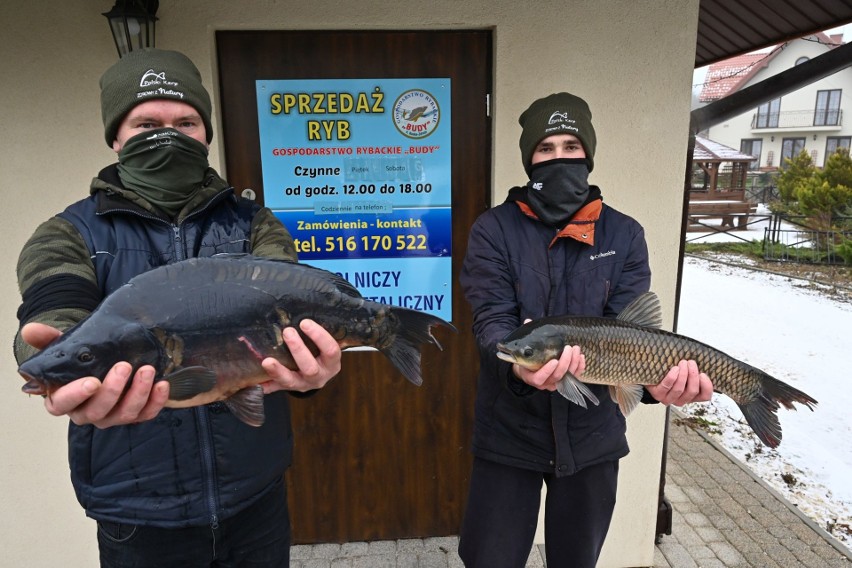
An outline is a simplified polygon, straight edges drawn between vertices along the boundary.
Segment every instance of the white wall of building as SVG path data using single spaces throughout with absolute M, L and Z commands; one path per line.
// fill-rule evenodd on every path
M 805 137 L 805 150 L 815 158 L 814 163 L 820 167 L 824 165 L 827 137 L 852 136 L 852 66 L 847 68 L 781 97 L 780 112 L 801 111 L 812 119 L 816 104 L 818 91 L 842 89 L 841 99 L 842 123 L 840 127 L 822 127 L 768 128 L 752 129 L 751 122 L 758 109 L 753 109 L 730 120 L 709 128 L 707 138 L 738 150 L 742 139 L 763 138 L 760 167 L 780 167 L 783 138 Z M 817 42 L 801 39 L 793 41 L 770 61 L 769 65 L 755 74 L 740 90 L 747 88 L 777 74 L 791 69 L 799 58 L 806 57 L 813 59 L 827 52 L 829 48 Z M 773 157 L 771 164 L 767 163 L 771 151 Z
M 674 304 L 691 84 L 699 0 L 657 0 L 653 2 L 570 0 L 534 4 L 504 0 L 435 0 L 428 4 L 382 0 L 355 2 L 269 0 L 235 1 L 184 0 L 160 2 L 157 47 L 181 50 L 197 63 L 217 105 L 214 31 L 224 29 L 493 29 L 495 40 L 493 202 L 502 202 L 509 187 L 524 181 L 517 143 L 520 132 L 516 118 L 534 98 L 566 89 L 589 100 L 599 140 L 592 182 L 602 187 L 606 202 L 637 218 L 645 226 L 654 274 L 653 286 L 662 298 L 670 322 Z M 0 421 L 0 567 L 80 567 L 97 565 L 95 527 L 76 502 L 68 477 L 65 435 L 67 421 L 46 415 L 40 398 L 23 396 L 11 349 L 19 300 L 14 268 L 20 248 L 39 223 L 86 195 L 90 179 L 115 157 L 103 141 L 98 88 L 99 75 L 117 58 L 104 16 L 112 0 L 68 0 L 49 4 L 27 0 L 5 0 L 0 6 L 0 163 L 0 184 L 4 205 L 0 211 L 5 247 L 0 274 L 0 331 L 8 347 L 0 352 L 3 381 L 0 388 L 5 404 Z M 601 566 L 651 566 L 664 415 L 661 407 L 640 408 L 628 421 L 632 454 L 622 462 L 618 507 Z M 210 162 L 223 172 L 220 134 L 215 117 Z

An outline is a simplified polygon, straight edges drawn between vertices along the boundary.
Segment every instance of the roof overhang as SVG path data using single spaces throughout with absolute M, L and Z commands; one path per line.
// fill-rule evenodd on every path
M 727 58 L 767 47 L 823 30 L 841 26 L 852 22 L 852 3 L 848 0 L 700 0 L 695 63 L 696 68 L 705 66 Z

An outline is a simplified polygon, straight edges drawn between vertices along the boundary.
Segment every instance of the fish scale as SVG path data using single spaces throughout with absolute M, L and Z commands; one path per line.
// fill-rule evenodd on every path
M 430 330 L 437 325 L 456 330 L 451 324 L 431 314 L 366 300 L 351 284 L 334 273 L 304 264 L 242 255 L 219 255 L 209 258 L 194 258 L 154 269 L 137 276 L 110 295 L 90 315 L 43 350 L 20 365 L 19 372 L 27 381 L 22 390 L 29 394 L 47 394 L 80 377 L 93 376 L 102 379 L 118 361 L 128 361 L 135 370 L 146 364 L 155 367 L 155 379 L 170 382 L 168 407 L 180 408 L 222 401 L 238 419 L 255 427 L 264 423 L 262 383 L 270 379 L 260 362 L 270 356 L 289 369 L 299 369 L 281 336 L 284 327 L 298 327 L 301 320 L 310 319 L 324 327 L 341 347 L 371 346 L 383 353 L 412 384 L 422 384 L 420 344 L 429 343 L 442 348 Z M 320 350 L 303 333 L 303 341 L 315 356 Z
M 662 314 L 658 297 L 651 291 L 639 297 L 622 311 L 617 319 L 582 316 L 548 317 L 526 323 L 511 333 L 497 346 L 499 358 L 532 370 L 540 369 L 547 361 L 560 357 L 565 346 L 579 346 L 586 360 L 585 370 L 580 378 L 567 374 L 557 385 L 558 392 L 576 404 L 586 407 L 586 399 L 598 405 L 597 397 L 583 384 L 607 385 L 612 399 L 618 403 L 623 414 L 628 415 L 643 397 L 642 385 L 656 385 L 682 360 L 694 360 L 700 370 L 711 378 L 715 392 L 728 396 L 738 404 L 749 424 L 763 443 L 774 448 L 781 442 L 781 428 L 776 414 L 779 406 L 794 410 L 793 402 L 803 404 L 812 410 L 817 401 L 808 395 L 750 365 L 699 341 L 660 329 Z

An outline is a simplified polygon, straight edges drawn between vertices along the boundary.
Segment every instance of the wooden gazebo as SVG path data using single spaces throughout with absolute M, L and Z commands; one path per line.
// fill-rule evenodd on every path
M 691 184 L 689 191 L 689 230 L 707 230 L 708 226 L 703 221 L 713 218 L 722 218 L 721 226 L 724 231 L 734 227 L 734 219 L 738 228 L 744 228 L 748 222 L 749 215 L 755 212 L 757 206 L 744 199 L 749 166 L 756 158 L 700 136 L 696 136 L 693 154 Z

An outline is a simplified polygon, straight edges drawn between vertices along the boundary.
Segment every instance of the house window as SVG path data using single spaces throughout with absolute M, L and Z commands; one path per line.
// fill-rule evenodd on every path
M 755 170 L 759 169 L 762 146 L 762 139 L 741 139 L 740 152 L 747 155 L 753 156 L 755 160 L 749 163 L 749 170 Z
M 830 156 L 840 148 L 845 148 L 849 151 L 852 146 L 852 137 L 828 137 L 826 144 L 826 150 L 825 155 L 827 159 Z
M 835 126 L 839 124 L 841 89 L 823 90 L 817 92 L 816 105 L 814 119 L 814 126 Z
M 805 138 L 784 138 L 782 142 L 781 167 L 786 169 L 787 165 L 786 160 L 791 160 L 800 154 L 804 150 L 805 144 Z
M 774 128 L 778 127 L 779 116 L 780 112 L 780 105 L 781 99 L 778 98 L 763 104 L 758 107 L 755 128 Z

